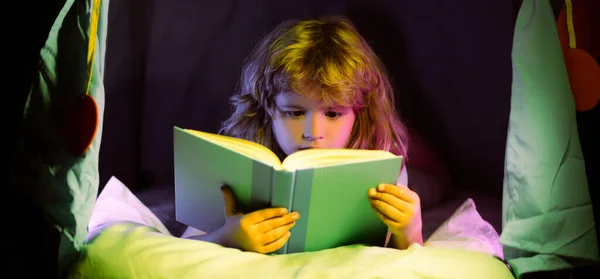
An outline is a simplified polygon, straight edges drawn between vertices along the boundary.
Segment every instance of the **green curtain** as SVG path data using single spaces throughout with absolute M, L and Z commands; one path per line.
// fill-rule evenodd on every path
M 519 278 L 525 273 L 561 269 L 585 265 L 599 261 L 598 248 L 593 212 L 585 170 L 585 165 L 578 136 L 575 107 L 556 27 L 556 22 L 549 0 L 523 0 L 515 25 L 512 55 L 513 65 L 513 77 L 511 107 L 506 149 L 503 200 L 503 228 L 500 240 L 504 248 L 505 257 Z
M 102 130 L 102 123 L 104 108 L 104 91 L 103 76 L 109 0 L 67 0 L 51 28 L 44 46 L 41 51 L 37 77 L 32 84 L 23 113 L 24 121 L 18 136 L 17 153 L 12 179 L 18 190 L 43 210 L 47 222 L 62 234 L 56 257 L 58 261 L 58 277 L 65 277 L 71 264 L 78 258 L 80 247 L 85 244 L 88 222 L 95 204 L 99 184 L 98 161 Z M 82 156 L 73 156 L 66 152 L 62 143 L 58 129 L 66 100 L 70 100 L 87 93 L 96 101 L 98 113 L 98 121 L 97 132 L 89 149 Z

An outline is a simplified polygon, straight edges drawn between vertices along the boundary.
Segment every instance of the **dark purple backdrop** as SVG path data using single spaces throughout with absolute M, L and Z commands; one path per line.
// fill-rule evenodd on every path
M 425 1 L 407 0 L 385 1 L 205 1 L 130 0 L 111 2 L 108 38 L 106 80 L 106 108 L 100 160 L 101 186 L 114 174 L 134 190 L 161 185 L 173 187 L 172 125 L 215 132 L 229 113 L 228 100 L 238 79 L 242 61 L 260 36 L 285 19 L 337 14 L 348 15 L 383 60 L 391 76 L 398 100 L 397 109 L 409 125 L 417 129 L 442 155 L 453 176 L 455 186 L 480 189 L 497 193 L 501 190 L 511 85 L 511 52 L 515 7 L 512 1 L 498 0 L 489 1 L 465 0 L 458 6 L 455 1 Z

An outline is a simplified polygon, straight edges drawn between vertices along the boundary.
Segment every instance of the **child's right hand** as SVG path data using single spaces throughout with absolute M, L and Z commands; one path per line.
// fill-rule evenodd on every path
M 236 210 L 236 205 L 234 196 L 229 187 L 223 186 L 221 189 L 224 196 L 225 205 L 226 223 L 223 228 L 224 240 L 227 246 L 240 249 L 247 251 L 251 251 L 266 254 L 278 250 L 286 243 L 290 236 L 289 230 L 295 225 L 295 220 L 299 219 L 299 215 L 296 211 L 287 215 L 287 209 L 283 208 L 269 208 L 256 211 L 248 214 L 244 214 Z

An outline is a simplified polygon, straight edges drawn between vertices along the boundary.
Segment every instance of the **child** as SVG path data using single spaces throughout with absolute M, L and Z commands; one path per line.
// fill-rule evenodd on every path
M 339 17 L 330 17 L 317 20 L 283 22 L 259 42 L 248 58 L 243 68 L 239 90 L 232 98 L 232 103 L 235 108 L 233 115 L 224 122 L 220 132 L 227 135 L 254 141 L 270 148 L 282 159 L 299 150 L 310 148 L 347 148 L 384 150 L 407 157 L 407 132 L 394 110 L 394 96 L 383 65 L 352 24 L 346 19 Z M 236 211 L 234 197 L 228 187 L 224 186 L 223 191 L 226 207 L 227 222 L 221 229 L 195 238 L 249 251 L 264 253 L 272 252 L 283 246 L 290 236 L 289 230 L 301 216 L 296 212 L 287 213 L 284 208 L 269 208 L 245 214 Z M 389 245 L 398 249 L 406 249 L 412 243 L 422 244 L 422 226 L 419 196 L 407 188 L 407 167 L 400 171 L 397 185 L 380 185 L 368 191 L 371 207 L 389 229 L 388 237 Z

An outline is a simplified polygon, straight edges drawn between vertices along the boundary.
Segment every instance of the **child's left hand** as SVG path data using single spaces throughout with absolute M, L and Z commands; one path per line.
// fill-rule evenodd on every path
M 422 242 L 422 225 L 420 200 L 418 195 L 403 185 L 380 184 L 377 188 L 371 188 L 368 193 L 371 206 L 382 221 L 387 225 L 389 229 L 402 243 L 395 243 L 395 246 L 406 247 L 415 242 Z

